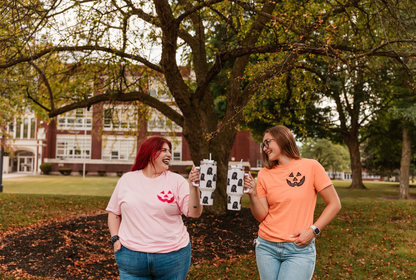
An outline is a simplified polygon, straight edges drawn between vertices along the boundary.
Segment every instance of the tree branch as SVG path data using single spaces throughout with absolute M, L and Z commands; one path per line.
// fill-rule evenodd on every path
M 179 126 L 183 127 L 184 123 L 184 117 L 168 105 L 152 97 L 146 93 L 137 91 L 132 92 L 126 93 L 116 92 L 106 93 L 94 96 L 86 100 L 85 99 L 78 102 L 74 103 L 52 110 L 50 110 L 49 115 L 51 118 L 78 108 L 87 108 L 95 104 L 103 102 L 124 102 L 139 101 L 159 111 L 168 118 L 173 121 Z
M 130 54 L 114 49 L 106 47 L 92 46 L 86 45 L 88 46 L 71 46 L 55 47 L 47 48 L 32 55 L 28 56 L 24 56 L 0 65 L 0 69 L 8 68 L 23 62 L 28 62 L 40 58 L 49 53 L 56 52 L 84 51 L 100 51 L 105 52 L 110 54 L 114 54 L 121 57 L 131 59 L 142 63 L 148 67 L 158 72 L 163 73 L 162 68 L 148 61 L 140 56 Z

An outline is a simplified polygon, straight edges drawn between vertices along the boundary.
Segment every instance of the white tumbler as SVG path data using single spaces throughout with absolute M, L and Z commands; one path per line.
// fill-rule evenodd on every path
M 244 177 L 249 175 L 245 173 L 242 164 L 237 165 L 230 165 L 227 176 L 227 209 L 230 210 L 237 211 L 241 210 L 241 199 L 244 193 L 248 193 L 250 190 L 244 190 Z
M 214 192 L 216 188 L 217 170 L 216 162 L 213 160 L 205 159 L 200 162 L 200 166 L 195 167 L 200 170 L 200 176 L 199 185 L 192 183 L 196 186 L 199 186 L 200 190 L 200 203 L 203 205 L 213 205 Z

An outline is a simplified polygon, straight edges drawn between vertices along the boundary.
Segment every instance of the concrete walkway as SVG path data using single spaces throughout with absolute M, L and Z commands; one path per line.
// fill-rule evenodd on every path
M 3 174 L 2 178 L 4 179 L 9 178 L 22 177 L 32 175 L 36 175 L 32 173 L 6 173 L 8 174 Z

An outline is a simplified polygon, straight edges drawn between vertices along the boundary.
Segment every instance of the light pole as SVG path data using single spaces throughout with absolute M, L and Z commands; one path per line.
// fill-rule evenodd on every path
M 4 132 L 2 132 L 1 147 L 0 164 L 0 193 L 3 192 L 3 186 L 2 182 L 3 172 L 3 166 L 4 150 L 3 144 L 4 142 Z

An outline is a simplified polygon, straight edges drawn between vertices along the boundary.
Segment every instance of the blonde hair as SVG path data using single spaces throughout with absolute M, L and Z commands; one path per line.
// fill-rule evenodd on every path
M 290 158 L 295 159 L 301 159 L 299 151 L 294 136 L 288 128 L 284 126 L 275 126 L 264 131 L 263 138 L 266 133 L 269 133 L 279 146 L 283 154 Z M 270 169 L 279 164 L 278 160 L 272 161 L 269 160 L 268 156 L 262 148 L 261 155 L 261 159 L 263 164 L 266 168 Z

